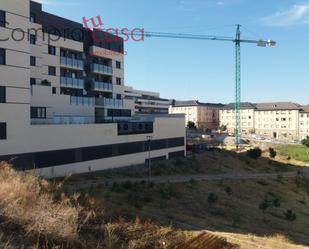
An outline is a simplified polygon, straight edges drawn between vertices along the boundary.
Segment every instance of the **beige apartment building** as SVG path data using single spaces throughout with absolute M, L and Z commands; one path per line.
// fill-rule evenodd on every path
M 101 31 L 95 34 L 89 30 L 85 30 L 81 24 L 44 12 L 41 4 L 27 0 L 11 0 L 0 2 L 0 121 L 0 161 L 10 161 L 17 170 L 25 170 L 47 177 L 54 177 L 145 163 L 149 156 L 154 160 L 172 159 L 186 154 L 185 122 L 184 115 L 149 115 L 145 117 L 136 117 L 134 100 L 125 99 L 124 86 L 124 43 L 122 39 L 103 39 L 107 34 Z M 12 33 L 13 29 L 19 29 L 24 39 L 15 39 Z
M 241 130 L 243 134 L 249 134 L 254 131 L 255 123 L 254 125 L 255 119 L 254 120 L 255 111 L 254 113 L 255 107 L 255 105 L 250 103 L 241 103 Z M 234 133 L 236 127 L 235 126 L 235 104 L 231 103 L 221 108 L 219 113 L 220 117 L 220 126 L 226 126 L 229 133 Z
M 290 102 L 276 102 L 272 103 L 259 103 L 255 104 L 249 103 L 241 103 L 241 126 L 242 134 L 249 135 L 247 134 L 254 133 L 263 136 L 283 140 L 301 140 L 309 135 L 309 110 L 308 106 L 303 106 Z M 235 115 L 234 104 L 230 104 L 220 109 L 220 125 L 226 125 L 229 132 L 234 134 L 235 126 Z
M 260 103 L 256 104 L 255 115 L 255 133 L 261 135 L 278 139 L 298 140 L 299 136 L 299 118 L 301 107 L 297 104 L 289 102 L 279 102 L 277 103 Z
M 198 101 L 173 101 L 173 102 L 169 109 L 169 114 L 185 114 L 185 120 L 187 125 L 189 121 L 194 123 L 198 129 L 218 129 L 219 125 L 219 111 L 223 104 L 202 103 Z

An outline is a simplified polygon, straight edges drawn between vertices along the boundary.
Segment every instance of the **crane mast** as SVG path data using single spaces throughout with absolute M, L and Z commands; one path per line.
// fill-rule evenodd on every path
M 241 34 L 240 29 L 240 25 L 237 25 L 237 28 L 235 42 L 235 71 L 235 143 L 237 150 L 239 146 L 241 138 L 241 55 L 240 38 Z
M 241 39 L 241 25 L 237 24 L 236 34 L 235 38 L 231 37 L 221 36 L 199 35 L 189 34 L 175 33 L 153 32 L 144 32 L 145 37 L 171 38 L 199 40 L 223 41 L 234 42 L 235 44 L 235 143 L 237 150 L 241 143 L 241 43 L 245 43 L 254 44 L 261 47 L 274 47 L 276 44 L 276 42 L 271 40 L 255 40 Z M 142 35 L 140 34 L 133 34 L 136 35 Z

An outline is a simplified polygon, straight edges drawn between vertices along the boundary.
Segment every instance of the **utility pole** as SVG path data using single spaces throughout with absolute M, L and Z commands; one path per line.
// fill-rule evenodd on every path
M 151 136 L 147 136 L 148 146 L 148 164 L 149 182 L 151 182 L 151 141 L 153 137 Z

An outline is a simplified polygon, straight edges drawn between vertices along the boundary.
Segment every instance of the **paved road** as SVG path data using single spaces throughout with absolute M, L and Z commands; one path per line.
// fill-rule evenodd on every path
M 282 176 L 284 178 L 293 178 L 297 176 L 297 175 L 301 173 L 309 176 L 309 168 L 299 171 L 279 173 L 232 173 L 218 174 L 188 175 L 164 176 L 152 177 L 151 182 L 159 184 L 166 183 L 181 183 L 190 182 L 191 180 L 200 181 L 208 181 L 231 180 L 238 180 L 261 179 L 277 179 L 278 175 Z M 111 184 L 115 182 L 119 183 L 130 182 L 134 183 L 137 182 L 148 181 L 148 178 L 129 178 L 124 178 L 105 179 L 91 180 L 83 180 L 83 182 L 78 182 L 78 184 L 72 184 L 76 190 L 86 189 L 92 186 L 94 187 L 103 184 L 107 184 L 105 183 Z

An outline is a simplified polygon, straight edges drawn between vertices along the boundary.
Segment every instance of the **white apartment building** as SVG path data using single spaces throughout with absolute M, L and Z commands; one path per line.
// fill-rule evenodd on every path
M 134 89 L 133 87 L 125 86 L 124 92 L 125 98 L 126 99 L 130 100 L 134 100 L 135 106 L 135 113 L 138 114 L 168 114 L 171 101 L 167 99 L 164 99 L 160 97 L 160 93 Z
M 173 101 L 173 102 L 169 109 L 169 114 L 185 114 L 185 121 L 187 125 L 189 121 L 194 123 L 197 128 L 204 129 L 218 129 L 219 125 L 219 111 L 223 104 L 202 103 L 198 101 Z
M 308 106 L 303 106 L 290 102 L 276 102 L 272 103 L 259 103 L 255 104 L 249 103 L 241 103 L 241 126 L 242 134 L 248 134 L 252 133 L 283 140 L 301 140 L 308 136 L 309 136 L 309 111 Z M 226 125 L 230 133 L 234 133 L 235 129 L 235 108 L 234 104 L 230 104 L 220 109 L 220 125 Z
M 155 115 L 132 119 L 135 109 L 134 100 L 124 99 L 124 72 L 123 39 L 111 40 L 103 39 L 107 33 L 85 30 L 81 24 L 44 12 L 41 4 L 27 0 L 11 0 L 0 2 L 0 134 L 0 161 L 10 161 L 16 169 L 29 171 L 47 177 L 54 177 L 144 163 L 148 156 L 148 149 L 150 144 L 151 158 L 167 159 L 185 155 L 185 121 L 183 115 Z M 16 39 L 16 32 L 18 28 L 20 37 Z
M 300 114 L 299 123 L 299 134 L 300 140 L 302 140 L 309 136 L 309 105 L 305 105 L 307 106 L 302 106 L 302 111 L 301 109 L 299 116 Z

